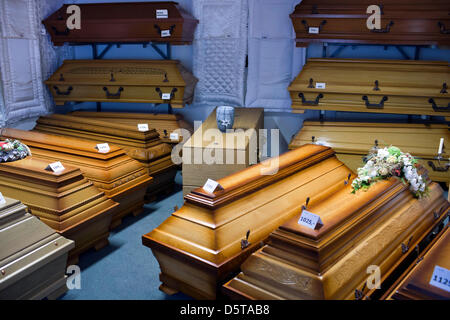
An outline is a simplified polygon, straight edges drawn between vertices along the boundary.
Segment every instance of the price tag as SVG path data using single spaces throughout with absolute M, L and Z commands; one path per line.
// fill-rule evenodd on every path
M 0 191 L 0 206 L 4 205 L 5 203 L 6 205 L 6 201 L 4 197 Z
M 166 9 L 157 9 L 156 12 L 156 18 L 159 19 L 167 19 L 168 17 L 168 10 Z
M 104 143 L 102 144 L 97 144 L 96 149 L 99 151 L 97 152 L 104 153 L 108 153 L 110 151 L 110 147 L 109 147 L 108 143 Z
M 150 130 L 149 129 L 148 124 L 138 124 L 138 130 L 142 132 L 146 132 Z
M 163 93 L 162 95 L 162 99 L 165 100 L 170 100 L 171 98 L 171 93 Z
M 178 133 L 171 133 L 170 136 L 170 140 L 177 140 L 175 141 L 179 140 L 179 136 Z
M 309 27 L 308 33 L 309 32 L 311 34 L 319 34 L 319 27 Z
M 54 172 L 54 173 L 58 173 L 64 170 L 65 170 L 64 166 L 63 166 L 60 161 L 49 164 L 46 168 L 46 170 L 50 170 Z
M 431 285 L 439 288 L 444 290 L 448 292 L 450 292 L 450 270 L 447 269 L 436 265 L 433 272 L 431 279 L 429 283 Z
M 171 35 L 170 30 L 161 30 L 161 37 L 170 37 Z
M 326 89 L 326 83 L 319 83 L 317 82 L 315 86 L 316 89 Z
M 317 215 L 310 212 L 306 210 L 303 210 L 299 220 L 298 219 L 298 224 L 308 227 L 314 230 L 319 225 L 323 225 L 320 216 Z
M 215 190 L 219 187 L 221 188 L 218 182 L 210 179 L 209 178 L 203 187 L 204 190 L 209 193 L 214 193 Z

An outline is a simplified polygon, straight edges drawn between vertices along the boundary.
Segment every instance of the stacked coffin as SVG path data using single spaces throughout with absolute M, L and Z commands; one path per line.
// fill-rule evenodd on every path
M 52 115 L 40 117 L 33 131 L 68 136 L 92 141 L 98 144 L 106 143 L 117 146 L 124 150 L 130 157 L 138 161 L 148 170 L 148 174 L 153 178 L 153 183 L 147 188 L 146 198 L 150 199 L 159 192 L 170 190 L 173 186 L 177 168 L 171 159 L 171 146 L 161 141 L 158 134 L 154 129 L 144 132 L 138 131 L 138 127 L 110 122 L 100 121 L 86 118 L 54 114 Z
M 296 40 L 297 46 L 305 46 L 313 42 L 333 42 L 342 43 L 412 45 L 450 45 L 450 39 L 449 33 L 450 21 L 449 15 L 450 9 L 449 1 L 444 0 L 434 0 L 425 2 L 416 0 L 385 0 L 378 6 L 380 15 L 380 26 L 371 26 L 370 18 L 375 11 L 370 6 L 379 3 L 369 0 L 347 0 L 338 2 L 331 0 L 304 0 L 295 7 L 294 12 L 290 15 L 296 34 Z
M 162 141 L 166 143 L 175 144 L 179 143 L 183 141 L 182 129 L 186 130 L 191 134 L 193 130 L 191 125 L 183 119 L 182 115 L 176 114 L 159 114 L 137 113 L 113 112 L 98 112 L 76 111 L 69 114 L 69 115 L 105 121 L 125 124 L 134 126 L 136 127 L 141 124 L 147 124 L 149 128 L 155 129 L 159 134 Z
M 96 149 L 96 144 L 90 141 L 43 133 L 18 130 L 14 129 L 1 129 L 1 136 L 5 138 L 17 139 L 26 144 L 31 150 L 33 158 L 45 160 L 49 163 L 61 161 L 63 166 L 67 165 L 80 168 L 84 176 L 93 182 L 99 190 L 104 192 L 106 196 L 119 204 L 112 219 L 111 228 L 118 226 L 121 222 L 122 217 L 131 213 L 135 215 L 142 211 L 147 187 L 152 180 L 147 171 L 139 162 L 126 155 L 124 151 L 115 146 L 111 146 L 109 152 L 101 153 Z
M 394 178 L 375 183 L 366 191 L 351 192 L 350 184 L 318 201 L 311 202 L 308 211 L 320 216 L 323 225 L 318 229 L 312 229 L 299 224 L 302 209 L 270 235 L 268 244 L 251 255 L 241 266 L 241 273 L 224 285 L 224 290 L 231 298 L 246 299 L 350 299 L 361 298 L 374 286 L 378 286 L 374 273 L 380 275 L 382 289 L 384 279 L 393 273 L 399 263 L 409 255 L 415 253 L 413 249 L 439 221 L 435 221 L 446 215 L 450 207 L 443 195 L 443 191 L 437 183 L 430 184 L 430 195 L 419 200 L 413 197 L 407 186 Z
M 250 167 L 219 180 L 220 188 L 213 193 L 209 193 L 201 188 L 195 189 L 185 197 L 186 203 L 162 224 L 151 232 L 142 237 L 143 245 L 150 247 L 161 267 L 160 279 L 162 283 L 160 289 L 167 293 L 181 291 L 193 297 L 201 299 L 216 299 L 220 291 L 220 285 L 238 271 L 241 264 L 250 254 L 259 248 L 261 244 L 275 228 L 297 214 L 299 208 L 309 196 L 312 202 L 319 202 L 340 190 L 351 176 L 351 171 L 338 160 L 330 148 L 314 145 L 308 145 Z
M 78 168 L 67 166 L 61 171 L 53 172 L 49 167 L 49 162 L 28 157 L 22 160 L 0 164 L 0 189 L 3 195 L 20 200 L 27 206 L 30 213 L 36 216 L 62 236 L 75 241 L 75 248 L 69 252 L 69 264 L 77 263 L 79 254 L 91 248 L 100 249 L 108 244 L 109 228 L 118 203 L 108 198 L 84 176 Z
M 5 203 L 0 205 L 0 300 L 27 299 L 55 299 L 67 291 L 65 271 L 69 250 L 74 247 L 73 241 L 66 239 L 58 234 L 37 218 L 27 213 L 26 207 L 19 201 L 5 197 Z
M 330 59 L 313 58 L 308 60 L 300 73 L 288 88 L 291 96 L 293 109 L 304 109 L 361 112 L 440 116 L 446 117 L 450 116 L 450 97 L 448 91 L 448 83 L 450 83 L 450 70 L 448 62 L 428 61 L 390 60 Z
M 363 159 L 371 148 L 375 146 L 383 147 L 393 145 L 400 148 L 404 152 L 409 153 L 419 160 L 420 164 L 425 167 L 431 180 L 450 184 L 450 168 L 447 164 L 450 155 L 445 147 L 441 156 L 445 160 L 441 162 L 436 160 L 438 153 L 441 138 L 444 138 L 445 144 L 450 144 L 450 130 L 447 125 L 429 124 L 412 124 L 341 122 L 319 122 L 305 121 L 301 130 L 293 138 L 289 145 L 289 149 L 294 149 L 306 144 L 315 143 L 331 147 L 336 153 L 338 158 L 354 171 L 364 165 Z
M 137 2 L 133 3 L 104 3 L 82 4 L 78 5 L 82 18 L 82 28 L 69 30 L 66 23 L 69 19 L 72 11 L 69 4 L 64 5 L 46 19 L 43 22 L 55 45 L 60 47 L 64 42 L 75 43 L 94 43 L 117 42 L 123 43 L 150 42 L 163 42 L 177 45 L 188 44 L 192 42 L 195 29 L 199 21 L 184 10 L 175 2 Z

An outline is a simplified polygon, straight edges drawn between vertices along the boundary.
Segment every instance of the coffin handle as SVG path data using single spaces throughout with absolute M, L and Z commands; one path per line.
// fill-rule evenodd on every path
M 401 249 L 403 254 L 407 253 L 408 252 L 410 247 L 409 247 L 413 237 L 411 236 L 406 245 L 403 243 L 401 243 Z
M 383 29 L 372 29 L 369 31 L 376 33 L 388 33 L 390 32 L 390 28 L 394 25 L 394 22 L 392 21 L 390 21 L 387 26 Z
M 439 159 L 438 162 L 438 166 L 437 166 L 432 162 L 434 161 L 428 161 L 428 165 L 434 170 L 432 171 L 439 172 L 448 172 L 450 168 L 450 162 L 445 164 L 442 167 L 441 165 Z
M 56 86 L 52 87 L 55 89 L 57 95 L 69 95 L 73 89 L 72 85 L 71 87 L 70 85 L 67 90 L 64 92 L 60 91 L 58 87 Z
M 310 27 L 306 20 L 302 20 L 301 22 L 304 26 L 307 33 L 309 33 L 309 29 Z M 327 20 L 323 20 L 319 25 L 318 28 L 319 30 L 319 34 L 322 30 L 322 28 L 327 22 Z
M 241 249 L 243 250 L 248 247 L 251 243 L 248 240 L 250 232 L 250 230 L 248 230 L 246 234 L 246 238 L 241 240 Z
M 437 106 L 433 98 L 431 98 L 427 101 L 432 105 L 433 110 L 436 112 L 443 112 L 450 111 L 450 102 L 447 107 L 441 107 Z
M 121 95 L 121 92 L 125 89 L 122 87 L 120 87 L 116 93 L 110 93 L 107 87 L 103 87 L 103 89 L 106 93 L 106 98 L 111 99 L 119 99 Z
M 159 95 L 162 100 L 163 94 L 163 93 L 159 87 L 158 87 L 154 89 L 156 90 L 154 91 L 158 92 Z M 177 88 L 173 88 L 170 94 L 170 98 L 171 100 L 174 96 L 174 93 L 177 92 Z
M 319 100 L 323 98 L 323 94 L 322 93 L 318 94 L 318 95 L 314 101 L 310 101 L 306 100 L 306 99 L 303 93 L 299 93 L 298 95 L 302 100 L 302 104 L 304 105 L 315 106 L 319 105 Z
M 52 26 L 52 29 L 55 35 L 58 36 L 68 36 L 70 32 L 70 30 L 66 27 L 67 28 L 63 31 L 62 32 L 57 30 L 56 27 Z
M 162 31 L 160 27 L 156 24 L 155 23 L 154 27 L 158 32 L 160 35 L 161 36 Z M 171 25 L 169 28 L 170 34 L 171 35 L 175 28 L 175 25 Z
M 365 101 L 365 104 L 368 109 L 383 109 L 384 107 L 384 102 L 388 100 L 388 97 L 384 95 L 379 104 L 374 104 L 369 102 L 369 100 L 367 96 L 363 96 L 362 99 L 363 100 Z
M 438 22 L 438 26 L 440 27 L 440 33 L 443 34 L 448 34 L 450 33 L 450 29 L 446 29 L 445 24 L 441 22 Z

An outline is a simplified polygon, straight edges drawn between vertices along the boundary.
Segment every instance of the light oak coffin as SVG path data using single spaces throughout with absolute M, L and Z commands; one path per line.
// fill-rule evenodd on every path
M 113 112 L 100 112 L 76 111 L 71 113 L 68 115 L 95 119 L 105 121 L 131 125 L 136 127 L 140 124 L 148 124 L 148 127 L 157 131 L 162 141 L 166 143 L 176 144 L 182 142 L 183 138 L 178 131 L 183 128 L 192 134 L 193 128 L 187 121 L 183 120 L 182 116 L 178 114 L 159 114 L 137 113 Z M 170 135 L 173 133 L 179 133 L 176 135 Z
M 161 141 L 157 132 L 153 128 L 146 132 L 141 132 L 134 126 L 127 125 L 84 118 L 65 115 L 54 114 L 47 116 L 43 116 L 39 118 L 33 131 L 48 133 L 67 136 L 93 141 L 97 144 L 102 143 L 106 143 L 120 147 L 132 158 L 139 161 L 148 170 L 148 174 L 153 177 L 153 181 L 147 189 L 146 198 L 151 199 L 158 193 L 172 189 L 174 185 L 174 180 L 177 168 L 171 159 L 171 146 Z
M 123 150 L 115 146 L 111 146 L 108 153 L 99 153 L 94 142 L 50 134 L 12 129 L 1 129 L 1 137 L 17 139 L 26 144 L 31 150 L 33 158 L 43 160 L 49 163 L 60 161 L 62 164 L 80 168 L 84 176 L 93 182 L 98 189 L 104 192 L 106 196 L 119 204 L 112 219 L 111 228 L 120 225 L 123 217 L 132 213 L 136 215 L 142 212 L 146 190 L 152 179 L 148 174 L 146 169 L 137 161 L 126 155 Z
M 55 46 L 62 46 L 65 42 L 74 43 L 94 43 L 117 42 L 129 43 L 142 42 L 163 42 L 178 45 L 188 44 L 192 42 L 195 29 L 199 21 L 187 12 L 175 2 L 138 2 L 77 4 L 80 9 L 82 25 L 80 29 L 69 30 L 66 23 L 71 15 L 66 12 L 70 4 L 66 4 L 46 18 L 43 22 Z M 163 17 L 157 15 L 157 10 L 167 10 L 167 16 Z
M 69 252 L 69 264 L 77 264 L 79 254 L 91 248 L 100 249 L 108 244 L 109 229 L 114 212 L 118 204 L 104 195 L 93 183 L 83 176 L 80 169 L 65 165 L 65 170 L 55 173 L 45 169 L 49 164 L 49 162 L 28 157 L 22 160 L 0 164 L 0 189 L 3 195 L 20 200 L 28 207 L 28 211 L 64 237 L 75 241 L 75 248 Z
M 450 71 L 448 62 L 430 61 L 387 60 L 341 59 L 325 58 L 310 58 L 297 77 L 288 88 L 291 96 L 293 109 L 331 110 L 336 111 L 404 114 L 417 115 L 428 115 L 445 117 L 450 115 L 450 98 L 447 87 L 450 82 Z
M 325 199 L 311 202 L 307 209 L 321 217 L 324 225 L 316 231 L 298 224 L 301 213 L 300 208 L 294 217 L 283 224 L 270 235 L 268 244 L 250 256 L 241 266 L 241 273 L 224 285 L 224 290 L 230 297 L 248 299 L 356 299 L 358 290 L 362 297 L 371 288 L 367 285 L 371 280 L 366 268 L 378 265 L 382 282 L 389 273 L 393 272 L 392 267 L 416 246 L 437 219 L 448 212 L 450 205 L 444 197 L 442 188 L 434 182 L 430 186 L 430 197 L 419 200 L 413 197 L 407 186 L 403 185 L 398 179 L 393 178 L 373 184 L 368 191 L 362 191 L 352 194 L 350 184 Z
M 368 0 L 368 1 L 347 0 L 338 2 L 331 0 L 303 0 L 296 6 L 294 11 L 290 16 L 296 35 L 297 46 L 302 47 L 306 46 L 310 43 L 321 42 L 356 44 L 382 44 L 405 45 L 450 45 L 450 36 L 448 31 L 450 24 L 449 12 L 450 8 L 449 2 L 444 0 L 422 1 L 411 1 L 385 0 L 380 3 Z M 370 5 L 380 5 L 380 29 L 370 30 L 367 25 L 374 11 L 367 11 Z
M 233 127 L 234 133 L 222 132 L 217 128 L 216 113 L 216 109 L 212 112 L 202 124 L 186 142 L 183 146 L 183 162 L 182 166 L 183 180 L 183 196 L 195 189 L 203 186 L 208 179 L 218 180 L 258 162 L 259 153 L 258 150 L 259 130 L 264 128 L 264 110 L 259 108 L 235 108 L 235 117 Z M 214 163 L 208 163 L 208 157 L 213 157 Z
M 363 159 L 376 144 L 380 147 L 388 147 L 392 145 L 398 147 L 404 152 L 408 152 L 419 160 L 419 163 L 427 169 L 428 175 L 433 181 L 444 182 L 448 185 L 450 181 L 450 168 L 444 167 L 450 157 L 449 146 L 443 149 L 442 160 L 440 164 L 436 159 L 441 138 L 444 138 L 444 145 L 450 146 L 450 130 L 447 125 L 427 124 L 406 124 L 384 123 L 342 122 L 321 122 L 305 121 L 301 130 L 294 136 L 289 145 L 290 150 L 312 142 L 333 148 L 338 158 L 354 171 L 364 165 Z
M 448 288 L 447 290 L 430 284 L 434 271 L 435 266 L 437 266 L 450 270 L 450 236 L 449 227 L 447 226 L 443 231 L 440 237 L 432 245 L 429 250 L 418 259 L 416 265 L 412 268 L 394 291 L 389 297 L 389 299 L 400 300 L 450 300 L 450 288 L 449 279 L 442 279 L 441 283 Z
M 210 194 L 199 187 L 185 196 L 185 204 L 162 224 L 142 238 L 143 244 L 151 249 L 159 263 L 161 270 L 160 279 L 162 283 L 160 289 L 167 293 L 180 291 L 199 299 L 214 299 L 220 296 L 220 286 L 235 274 L 246 257 L 259 248 L 262 243 L 275 228 L 296 214 L 299 208 L 309 196 L 313 202 L 328 197 L 342 187 L 351 173 L 349 169 L 336 159 L 332 150 L 323 146 L 308 145 L 243 170 L 218 180 L 223 189 Z
M 29 214 L 26 207 L 19 201 L 5 197 L 6 203 L 0 206 L 0 300 L 9 300 L 41 299 L 45 298 L 55 299 L 67 291 L 65 271 L 69 250 L 74 247 L 74 242 L 59 235 L 36 217 Z
M 185 70 L 177 60 L 99 60 L 65 60 L 63 63 L 49 79 L 45 81 L 54 99 L 56 105 L 64 105 L 65 102 L 74 101 L 116 102 L 149 103 L 168 103 L 175 108 L 181 108 L 192 101 L 193 93 L 197 80 Z M 185 88 L 188 84 L 189 88 L 185 93 Z

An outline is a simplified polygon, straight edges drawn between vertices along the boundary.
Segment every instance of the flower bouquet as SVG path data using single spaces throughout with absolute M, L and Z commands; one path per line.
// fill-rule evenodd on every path
M 0 162 L 6 162 L 20 160 L 32 154 L 31 153 L 30 149 L 24 144 L 17 140 L 6 139 L 5 141 L 0 141 Z
M 365 165 L 357 170 L 358 177 L 352 181 L 353 193 L 361 189 L 367 189 L 374 183 L 380 180 L 387 179 L 391 177 L 397 177 L 402 180 L 403 183 L 409 183 L 411 192 L 417 197 L 419 198 L 427 194 L 428 188 L 425 179 L 418 173 L 417 169 L 418 167 L 417 160 L 408 153 L 404 153 L 398 148 L 393 145 L 388 148 L 375 149 L 367 156 Z

